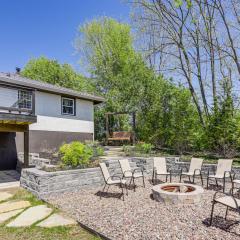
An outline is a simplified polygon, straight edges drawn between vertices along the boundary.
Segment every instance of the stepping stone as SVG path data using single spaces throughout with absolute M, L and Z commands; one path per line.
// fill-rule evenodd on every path
M 7 202 L 0 204 L 0 213 L 8 212 L 10 211 L 19 209 L 29 207 L 31 205 L 29 201 L 16 201 L 12 202 Z
M 25 209 L 17 209 L 19 210 L 9 211 L 11 212 L 1 213 L 0 216 L 0 223 L 2 223 L 11 218 L 15 216 L 24 210 Z
M 35 206 L 28 209 L 21 214 L 14 220 L 8 224 L 6 225 L 9 227 L 22 227 L 29 226 L 35 223 L 36 222 L 41 220 L 45 218 L 49 215 L 50 215 L 53 210 L 45 205 L 38 205 L 40 206 Z
M 6 200 L 14 195 L 11 194 L 6 192 L 0 192 L 0 201 L 2 201 Z
M 52 214 L 52 215 L 43 221 L 36 225 L 40 227 L 44 227 L 48 228 L 60 226 L 75 225 L 76 223 L 76 221 L 68 217 L 66 217 L 60 214 Z

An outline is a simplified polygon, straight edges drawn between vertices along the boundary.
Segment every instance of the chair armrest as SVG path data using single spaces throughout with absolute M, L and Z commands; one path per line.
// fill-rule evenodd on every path
M 221 194 L 232 198 L 236 206 L 236 210 L 237 208 L 239 211 L 239 206 L 236 200 L 233 195 L 233 189 L 231 188 L 229 192 L 230 193 L 219 192 L 221 191 L 216 191 L 213 196 L 213 201 L 217 201 L 218 198 L 216 198 L 217 194 Z
M 225 178 L 227 173 L 229 173 L 229 177 L 232 177 L 232 171 L 224 171 L 224 178 Z
M 181 174 L 183 171 L 183 169 L 185 169 L 187 173 L 189 170 L 189 168 L 185 166 L 181 168 Z
M 235 179 L 236 173 L 233 169 L 232 171 L 232 175 L 233 173 L 232 177 L 233 181 Z
M 125 176 L 125 173 L 130 172 L 132 175 L 133 173 L 134 172 L 130 170 L 126 170 L 125 172 L 124 170 L 123 176 Z
M 132 173 L 134 176 L 134 173 L 138 171 L 142 173 L 142 176 L 144 171 L 146 171 L 142 168 L 144 167 L 137 167 L 139 168 L 135 168 Z
M 108 180 L 114 178 L 118 178 L 122 184 L 122 178 L 121 177 L 116 175 L 113 175 L 111 176 L 107 179 L 106 183 L 108 183 Z
M 202 171 L 201 169 L 200 169 L 195 169 L 194 172 L 194 176 L 198 170 L 200 175 Z

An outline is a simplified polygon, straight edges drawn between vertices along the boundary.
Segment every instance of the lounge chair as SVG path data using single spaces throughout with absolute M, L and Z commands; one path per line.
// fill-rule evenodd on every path
M 192 158 L 191 161 L 190 166 L 188 172 L 183 172 L 181 168 L 180 179 L 180 183 L 182 179 L 182 177 L 183 175 L 188 176 L 190 183 L 191 181 L 190 177 L 194 178 L 193 179 L 193 183 L 195 182 L 195 178 L 196 176 L 200 176 L 202 185 L 203 186 L 202 170 L 201 170 L 203 162 L 203 159 L 199 158 Z
M 123 178 L 130 178 L 130 180 L 129 187 L 131 184 L 133 180 L 134 190 L 134 192 L 136 188 L 135 179 L 138 178 L 142 178 L 143 182 L 143 186 L 145 187 L 144 172 L 142 168 L 136 168 L 132 170 L 130 166 L 129 161 L 128 159 L 121 159 L 120 161 L 119 159 L 120 166 L 123 174 Z
M 211 214 L 210 221 L 210 227 L 212 224 L 214 209 L 215 204 L 220 204 L 226 206 L 225 219 L 226 221 L 229 208 L 236 210 L 239 214 L 240 216 L 240 199 L 237 198 L 232 195 L 233 191 L 231 188 L 230 194 L 223 193 L 218 191 L 214 194 L 213 199 Z M 217 194 L 219 193 L 223 194 L 225 195 L 217 198 Z
M 117 185 L 121 187 L 122 191 L 123 200 L 124 202 L 124 196 L 123 185 L 125 185 L 126 190 L 126 194 L 128 194 L 126 184 L 126 180 L 123 179 L 119 176 L 114 175 L 110 176 L 109 172 L 105 163 L 100 163 L 100 168 L 102 172 L 104 178 L 105 184 L 103 189 L 102 191 L 103 193 L 105 189 L 108 184 L 108 187 L 106 192 L 108 192 L 109 186 L 113 185 Z
M 153 184 L 156 183 L 157 177 L 157 175 L 162 175 L 166 176 L 166 183 L 167 181 L 168 176 L 170 176 L 170 183 L 172 179 L 172 174 L 170 169 L 167 169 L 166 160 L 164 157 L 154 157 L 153 160 L 153 169 L 152 182 Z
M 223 180 L 223 192 L 225 192 L 225 186 L 226 178 L 230 178 L 232 183 L 233 179 L 232 178 L 234 174 L 232 171 L 232 164 L 233 160 L 231 159 L 219 159 L 218 162 L 216 173 L 213 174 L 215 175 L 209 175 L 209 171 L 208 170 L 207 183 L 207 188 L 208 190 L 209 180 L 210 179 L 215 179 L 216 183 L 217 187 L 218 185 L 218 180 L 221 179 Z

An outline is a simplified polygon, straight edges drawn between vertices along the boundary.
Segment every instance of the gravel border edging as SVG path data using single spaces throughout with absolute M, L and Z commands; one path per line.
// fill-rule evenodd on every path
M 104 235 L 105 234 L 100 233 L 84 224 L 79 221 L 75 219 L 77 223 L 79 226 L 87 231 L 97 237 L 99 237 L 103 240 L 113 240 L 109 238 Z M 45 200 L 46 199 L 40 198 L 44 203 L 52 205 L 52 204 Z M 57 208 L 57 209 L 62 211 L 61 209 Z M 57 207 L 55 206 L 54 206 L 55 208 Z
M 93 229 L 82 223 L 77 220 L 78 225 L 84 229 L 91 233 L 97 237 L 99 237 L 104 240 L 113 240 L 107 237 L 101 233 L 100 233 Z

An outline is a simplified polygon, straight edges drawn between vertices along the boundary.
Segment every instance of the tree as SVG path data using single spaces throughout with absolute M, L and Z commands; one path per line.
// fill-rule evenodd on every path
M 193 144 L 193 130 L 197 127 L 196 109 L 192 104 L 189 92 L 186 88 L 176 86 L 167 80 L 161 75 L 156 75 L 154 71 L 144 61 L 142 55 L 135 50 L 133 46 L 133 38 L 128 24 L 120 23 L 111 18 L 101 18 L 87 23 L 80 28 L 80 33 L 76 41 L 76 48 L 85 59 L 85 64 L 95 80 L 97 88 L 100 92 L 104 93 L 107 101 L 105 106 L 100 108 L 96 113 L 98 117 L 97 123 L 104 123 L 104 113 L 107 111 L 137 111 L 138 126 L 137 131 L 138 138 L 153 143 L 158 146 L 163 146 L 173 148 L 180 152 L 191 148 L 190 145 Z M 125 126 L 127 119 L 123 117 L 119 125 Z M 95 129 L 102 130 L 102 125 L 97 125 Z
M 130 31 L 130 27 L 128 24 L 120 23 L 113 19 L 104 17 L 105 18 L 96 19 L 81 26 L 79 30 L 79 34 L 76 40 L 76 48 L 79 52 L 82 60 L 95 81 L 98 91 L 103 93 L 108 100 L 107 103 L 107 107 L 109 111 L 129 111 L 139 107 L 139 100 L 144 90 L 144 84 L 147 84 L 147 79 L 149 74 L 149 70 L 145 64 L 140 54 L 135 51 L 133 47 L 133 38 Z
M 79 53 L 84 64 L 94 80 L 97 90 L 104 95 L 107 100 L 104 106 L 101 106 L 99 110 L 95 112 L 98 117 L 98 122 L 103 124 L 104 120 L 104 113 L 108 111 L 135 111 L 140 109 L 144 99 L 143 93 L 144 94 L 149 76 L 149 69 L 145 64 L 140 54 L 135 51 L 133 47 L 133 39 L 130 30 L 130 26 L 127 24 L 120 23 L 111 18 L 100 18 L 87 23 L 80 27 L 76 42 L 76 48 Z M 95 129 L 102 136 L 104 135 L 102 125 L 96 125 Z M 125 125 L 128 120 L 126 115 L 125 117 L 121 118 L 120 125 Z
M 39 80 L 49 83 L 64 87 L 73 89 L 81 91 L 92 92 L 94 91 L 94 86 L 93 88 L 92 80 L 84 77 L 78 73 L 74 71 L 72 67 L 68 64 L 60 64 L 55 60 L 51 60 L 44 57 L 41 57 L 37 59 L 32 59 L 28 62 L 24 68 L 21 73 L 22 76 L 32 79 Z

